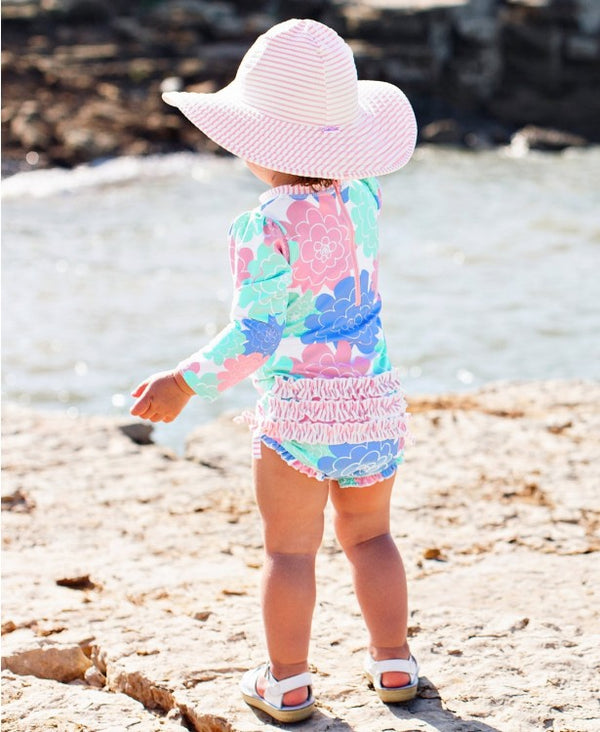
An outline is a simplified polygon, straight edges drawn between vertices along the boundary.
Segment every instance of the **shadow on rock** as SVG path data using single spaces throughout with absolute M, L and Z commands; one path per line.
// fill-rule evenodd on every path
M 301 722 L 297 722 L 288 724 L 277 722 L 266 713 L 254 707 L 250 707 L 256 718 L 267 728 L 271 727 L 280 730 L 288 730 L 291 732 L 301 732 L 310 730 L 310 732 L 355 732 L 355 729 L 337 716 L 332 717 L 324 713 L 317 707 L 312 716 Z
M 399 720 L 409 720 L 420 719 L 432 728 L 441 732 L 502 732 L 499 728 L 491 726 L 482 722 L 470 719 L 464 719 L 443 706 L 440 694 L 436 686 L 426 676 L 420 676 L 418 697 L 408 704 L 398 705 L 389 705 L 390 710 Z

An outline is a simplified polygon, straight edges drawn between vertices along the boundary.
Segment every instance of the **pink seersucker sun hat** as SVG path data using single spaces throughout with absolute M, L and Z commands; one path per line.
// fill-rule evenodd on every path
M 407 163 L 414 150 L 417 127 L 412 107 L 403 92 L 393 84 L 377 81 L 358 81 L 352 50 L 335 31 L 325 25 L 311 19 L 292 19 L 276 25 L 258 38 L 242 59 L 235 78 L 228 86 L 215 93 L 168 92 L 163 94 L 164 101 L 179 108 L 188 119 L 215 142 L 237 156 L 266 168 L 300 176 L 324 178 L 359 178 L 393 172 Z

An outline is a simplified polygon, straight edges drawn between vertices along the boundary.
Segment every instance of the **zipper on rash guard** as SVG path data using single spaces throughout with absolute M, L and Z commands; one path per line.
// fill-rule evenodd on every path
M 356 247 L 354 227 L 349 213 L 344 203 L 342 198 L 340 182 L 335 180 L 334 185 L 336 196 L 336 200 L 339 212 L 345 220 L 348 228 L 350 249 L 352 260 L 352 265 L 355 284 L 355 304 L 359 307 L 361 300 L 360 275 Z

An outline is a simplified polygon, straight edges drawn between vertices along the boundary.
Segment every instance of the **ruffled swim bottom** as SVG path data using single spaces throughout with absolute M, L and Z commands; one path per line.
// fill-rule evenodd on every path
M 254 457 L 260 457 L 260 442 L 274 450 L 290 465 L 301 472 L 319 480 L 337 480 L 342 487 L 368 486 L 391 476 L 402 461 L 407 434 L 407 421 L 406 404 L 398 373 L 394 370 L 373 376 L 332 378 L 304 378 L 276 377 L 273 387 L 260 398 L 255 413 L 246 413 L 244 417 L 254 430 Z
M 323 446 L 291 441 L 280 443 L 264 434 L 261 439 L 264 444 L 273 449 L 291 466 L 302 473 L 319 480 L 337 480 L 341 487 L 365 487 L 385 479 L 393 475 L 397 467 L 403 460 L 403 452 L 399 447 L 399 439 L 367 442 L 358 444 L 346 443 Z

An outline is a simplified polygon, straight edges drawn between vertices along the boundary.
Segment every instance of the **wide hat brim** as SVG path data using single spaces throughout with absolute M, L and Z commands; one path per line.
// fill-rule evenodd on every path
M 285 120 L 270 115 L 243 102 L 238 82 L 234 81 L 216 93 L 168 92 L 162 95 L 165 102 L 178 108 L 200 130 L 219 145 L 242 159 L 272 170 L 305 177 L 338 179 L 359 178 L 382 175 L 396 171 L 405 165 L 413 154 L 416 141 L 417 127 L 412 107 L 403 92 L 397 87 L 387 82 L 358 80 L 358 113 L 352 122 L 339 126 L 322 126 Z

